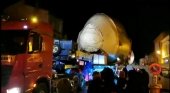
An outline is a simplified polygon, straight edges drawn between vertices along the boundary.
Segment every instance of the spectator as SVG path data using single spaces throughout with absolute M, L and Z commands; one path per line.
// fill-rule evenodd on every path
M 103 83 L 101 79 L 101 76 L 99 72 L 95 71 L 94 73 L 93 71 L 93 80 L 89 81 L 88 89 L 87 93 L 104 93 L 103 88 Z
M 59 80 L 57 84 L 57 93 L 73 93 L 71 84 L 67 78 L 63 78 L 59 79 Z
M 120 71 L 120 72 L 117 84 L 117 92 L 120 93 L 125 93 L 126 84 L 126 80 L 125 73 L 124 71 Z
M 104 93 L 118 93 L 116 91 L 116 87 L 114 81 L 114 77 L 115 79 L 114 75 L 115 76 L 112 69 L 108 68 L 104 68 L 102 72 L 101 73 L 101 77 L 103 81 L 104 85 Z
M 72 70 L 73 72 L 72 71 L 73 77 L 74 86 L 73 87 L 74 93 L 84 93 L 86 87 L 85 83 L 86 84 L 84 77 L 81 72 L 78 68 L 76 68 Z
M 142 81 L 142 85 L 144 92 L 145 93 L 149 93 L 149 86 L 148 88 L 149 82 L 149 76 L 148 71 L 147 73 L 145 69 L 141 69 L 141 71 L 142 77 L 140 78 L 144 78 L 140 80 L 142 80 L 141 83 Z

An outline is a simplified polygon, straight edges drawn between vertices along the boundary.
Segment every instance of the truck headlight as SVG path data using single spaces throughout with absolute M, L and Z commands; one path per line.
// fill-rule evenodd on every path
M 13 87 L 15 88 L 7 89 L 7 93 L 21 93 L 21 89 L 18 87 Z

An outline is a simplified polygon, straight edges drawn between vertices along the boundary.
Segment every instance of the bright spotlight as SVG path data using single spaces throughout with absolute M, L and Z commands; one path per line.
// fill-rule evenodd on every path
M 38 22 L 38 18 L 35 16 L 34 15 L 31 19 L 32 24 L 33 23 L 37 23 Z
M 158 54 L 162 53 L 158 50 L 155 52 Z

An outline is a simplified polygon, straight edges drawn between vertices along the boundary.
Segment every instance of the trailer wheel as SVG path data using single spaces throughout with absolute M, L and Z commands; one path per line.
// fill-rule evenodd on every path
M 48 88 L 48 86 L 44 83 L 40 83 L 33 89 L 33 93 L 49 93 Z

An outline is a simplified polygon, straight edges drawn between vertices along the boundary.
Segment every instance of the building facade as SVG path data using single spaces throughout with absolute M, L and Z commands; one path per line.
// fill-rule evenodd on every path
M 155 40 L 154 42 L 155 46 L 155 53 L 158 59 L 158 62 L 164 66 L 164 67 L 169 68 L 170 64 L 170 59 L 169 61 L 170 55 L 170 35 L 166 32 L 162 32 Z
M 170 84 L 170 34 L 167 32 L 162 32 L 155 40 L 154 42 L 155 46 L 155 55 L 157 56 L 158 62 L 161 66 L 160 80 L 162 85 L 162 90 L 167 91 L 167 92 L 170 91 L 170 86 L 169 88 Z

